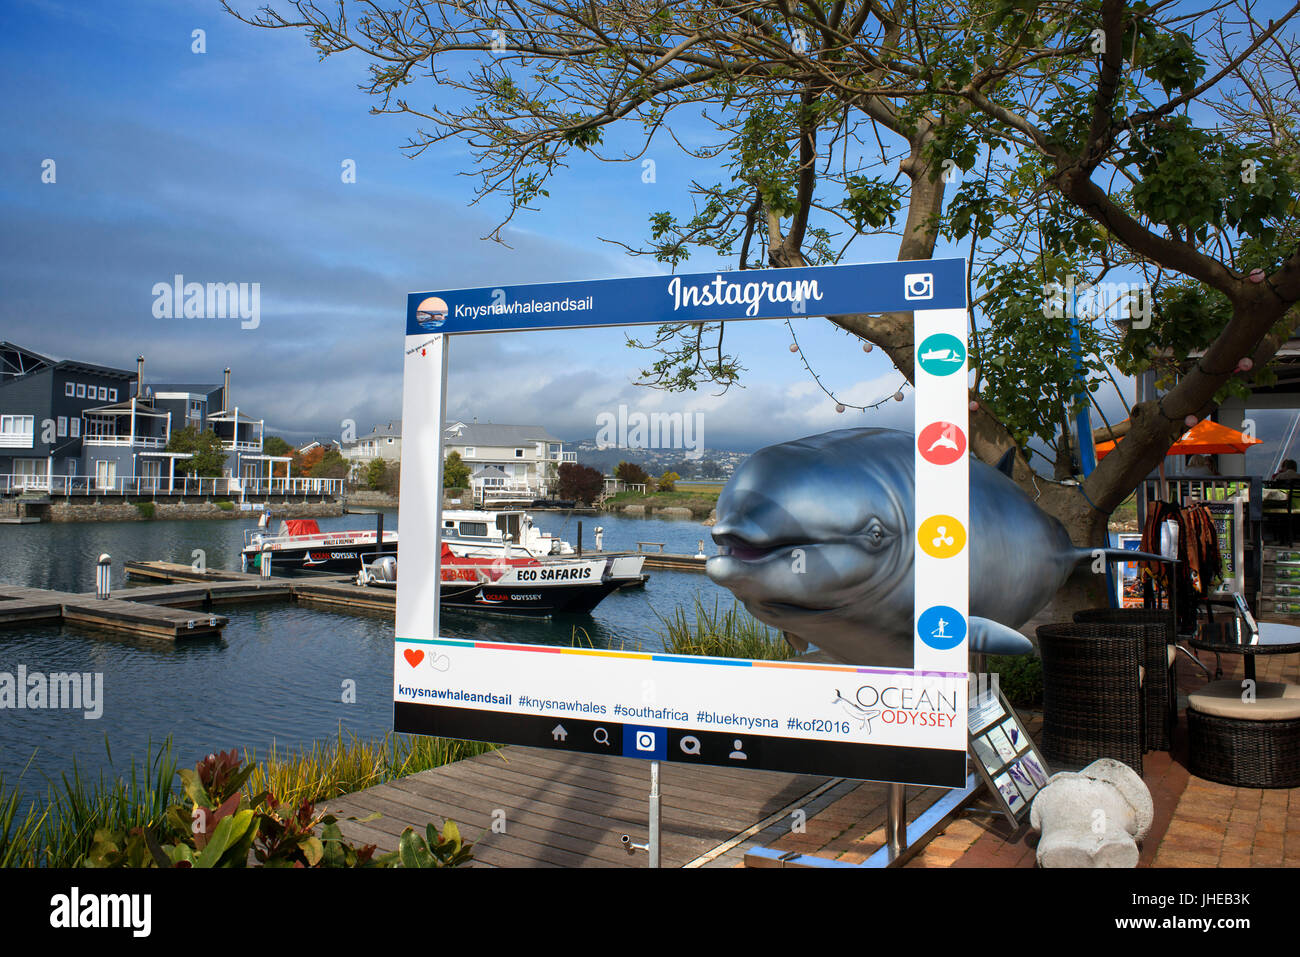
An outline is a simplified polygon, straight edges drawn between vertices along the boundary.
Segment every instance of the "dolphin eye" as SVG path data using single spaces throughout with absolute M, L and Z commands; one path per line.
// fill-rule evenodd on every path
M 869 547 L 878 547 L 884 544 L 889 536 L 887 531 L 882 523 L 877 519 L 873 518 L 865 528 L 863 535 Z

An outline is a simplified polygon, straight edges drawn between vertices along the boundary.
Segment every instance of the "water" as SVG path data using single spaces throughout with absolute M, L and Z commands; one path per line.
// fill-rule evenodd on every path
M 362 737 L 379 737 L 392 727 L 392 618 L 333 612 L 282 602 L 220 605 L 218 610 L 230 619 L 223 639 L 176 643 L 130 639 L 82 629 L 53 626 L 0 629 L 0 672 L 98 672 L 103 674 L 103 716 L 93 721 L 74 710 L 0 710 L 0 774 L 11 783 L 31 761 L 23 779 L 29 791 L 44 791 L 45 775 L 55 779 L 75 761 L 92 775 L 109 768 L 105 747 L 106 736 L 118 769 L 170 734 L 183 767 L 213 750 L 291 748 L 333 738 L 341 728 Z M 113 589 L 127 587 L 122 565 L 127 560 L 165 560 L 190 564 L 199 548 L 209 568 L 238 569 L 243 530 L 252 526 L 252 520 L 125 522 L 0 526 L 0 582 L 85 593 L 93 589 L 95 561 L 101 552 L 113 556 Z M 443 632 L 451 637 L 559 644 L 653 650 L 662 648 L 660 615 L 700 600 L 730 608 L 732 597 L 699 573 L 652 570 L 647 587 L 612 593 L 590 615 L 539 622 L 444 612 Z M 594 547 L 594 526 L 603 525 L 605 550 L 635 549 L 635 541 L 662 541 L 668 553 L 694 553 L 701 538 L 712 555 L 709 530 L 697 522 L 537 512 L 535 524 L 576 544 L 578 521 L 582 521 L 585 551 Z M 374 515 L 352 515 L 318 520 L 323 529 L 372 528 Z M 356 703 L 342 702 L 344 681 L 355 681 Z M 385 529 L 399 528 L 397 513 L 385 513 Z

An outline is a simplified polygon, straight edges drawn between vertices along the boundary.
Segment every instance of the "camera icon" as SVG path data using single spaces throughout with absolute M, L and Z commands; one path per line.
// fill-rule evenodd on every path
M 637 750 L 652 752 L 656 750 L 656 736 L 654 732 L 650 731 L 636 731 L 635 744 Z
M 904 278 L 904 292 L 906 300 L 925 300 L 932 299 L 934 294 L 934 278 L 932 273 L 917 273 L 913 274 L 906 274 Z

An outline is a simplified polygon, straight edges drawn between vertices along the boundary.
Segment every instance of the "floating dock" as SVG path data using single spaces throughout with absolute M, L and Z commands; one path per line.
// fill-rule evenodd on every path
M 138 636 L 174 641 L 183 639 L 219 636 L 228 621 L 224 616 L 203 612 L 188 611 L 120 598 L 99 599 L 93 594 L 79 594 L 0 584 L 0 625 L 11 626 L 28 623 L 58 623 L 73 624 Z

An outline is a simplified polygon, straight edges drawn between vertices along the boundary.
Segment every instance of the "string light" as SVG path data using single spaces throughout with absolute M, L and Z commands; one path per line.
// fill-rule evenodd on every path
M 874 402 L 866 405 L 858 405 L 844 402 L 836 396 L 827 388 L 808 362 L 799 344 L 790 320 L 786 318 L 785 322 L 793 340 L 790 346 L 790 352 L 799 354 L 802 363 L 809 374 L 824 393 L 836 403 L 836 413 L 842 413 L 847 408 L 851 408 L 864 412 L 878 409 L 890 400 L 903 402 L 904 393 L 902 387 L 893 393 L 889 394 Z M 870 353 L 872 349 L 872 343 L 863 343 L 864 352 Z M 904 389 L 908 384 L 904 381 L 903 385 Z

